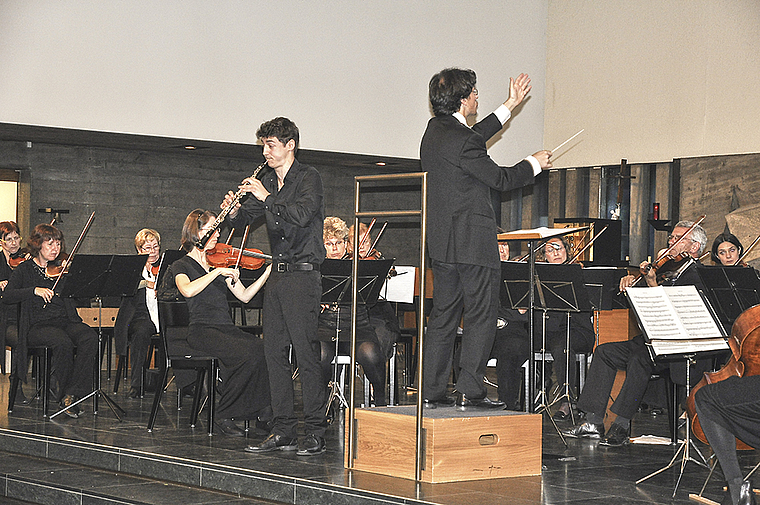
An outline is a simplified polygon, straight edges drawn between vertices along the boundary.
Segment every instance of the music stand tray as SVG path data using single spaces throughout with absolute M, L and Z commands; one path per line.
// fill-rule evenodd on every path
M 63 280 L 60 296 L 76 298 L 95 298 L 98 302 L 98 307 L 102 310 L 102 298 L 108 296 L 135 296 L 141 278 L 141 273 L 148 255 L 75 255 Z M 102 390 L 99 359 L 102 351 L 102 329 L 99 316 L 98 339 L 98 363 L 96 367 L 97 381 L 97 388 L 73 404 L 76 405 L 92 397 L 94 401 L 94 414 L 98 414 L 98 398 L 102 397 L 120 422 L 122 418 L 117 411 L 126 414 L 124 410 Z M 50 416 L 51 419 L 62 413 L 65 408 Z

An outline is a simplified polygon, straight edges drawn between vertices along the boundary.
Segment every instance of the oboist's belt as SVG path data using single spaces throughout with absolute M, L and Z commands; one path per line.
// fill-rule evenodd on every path
M 302 271 L 306 271 L 319 270 L 319 265 L 314 265 L 314 264 L 305 262 L 297 263 L 275 262 L 274 265 L 274 270 L 280 273 L 289 272 Z

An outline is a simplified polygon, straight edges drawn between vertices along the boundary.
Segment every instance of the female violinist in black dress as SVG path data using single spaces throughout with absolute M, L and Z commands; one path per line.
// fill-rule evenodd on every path
M 98 347 L 97 331 L 82 322 L 71 299 L 58 297 L 52 289 L 55 283 L 55 277 L 50 275 L 48 269 L 58 261 L 64 249 L 62 232 L 53 226 L 44 223 L 36 226 L 27 243 L 31 258 L 23 262 L 13 271 L 3 293 L 3 302 L 7 304 L 20 303 L 18 327 L 18 348 L 15 354 L 14 372 L 21 380 L 26 381 L 27 348 L 34 346 L 46 346 L 52 348 L 52 390 L 68 417 L 78 418 L 82 411 L 79 405 L 72 406 L 78 399 L 92 391 Z
M 215 247 L 219 233 L 218 229 L 202 249 L 195 246 L 201 236 L 213 227 L 215 213 L 198 209 L 189 214 L 183 226 L 181 244 L 187 255 L 175 261 L 170 267 L 177 288 L 187 301 L 190 322 L 187 340 L 189 345 L 203 353 L 219 357 L 221 364 L 218 415 L 222 420 L 217 423 L 221 431 L 228 436 L 244 436 L 244 431 L 235 424 L 235 419 L 267 421 L 271 419 L 270 393 L 263 341 L 259 338 L 244 332 L 236 326 L 231 318 L 226 294 L 228 290 L 244 303 L 250 301 L 268 279 L 271 265 L 265 271 L 256 281 L 246 288 L 239 279 L 239 270 L 232 268 L 211 268 L 207 261 L 205 252 Z

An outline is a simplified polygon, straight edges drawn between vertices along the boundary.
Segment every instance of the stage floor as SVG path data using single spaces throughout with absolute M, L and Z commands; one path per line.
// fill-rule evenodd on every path
M 101 400 L 99 413 L 94 416 L 92 400 L 84 404 L 86 412 L 80 420 L 62 416 L 43 421 L 39 400 L 28 406 L 17 406 L 11 414 L 0 408 L 0 450 L 25 457 L 3 455 L 0 476 L 6 483 L 6 497 L 12 481 L 18 484 L 18 478 L 40 478 L 34 485 L 73 487 L 71 482 L 61 483 L 50 477 L 63 464 L 85 465 L 108 472 L 106 476 L 82 486 L 92 491 L 131 500 L 122 503 L 169 503 L 158 491 L 136 492 L 133 475 L 145 479 L 145 486 L 172 483 L 239 495 L 235 503 L 294 503 L 305 504 L 340 503 L 351 504 L 414 503 L 457 505 L 475 505 L 501 503 L 522 504 L 614 503 L 619 504 L 687 504 L 688 494 L 698 492 L 708 472 L 694 463 L 688 463 L 674 500 L 671 496 L 680 470 L 680 464 L 637 486 L 634 481 L 668 464 L 676 449 L 670 445 L 632 445 L 620 448 L 599 448 L 595 441 L 569 440 L 566 449 L 547 418 L 543 424 L 543 469 L 542 476 L 417 485 L 414 481 L 343 469 L 343 423 L 335 423 L 327 431 L 327 452 L 320 456 L 302 457 L 282 452 L 259 455 L 245 453 L 242 448 L 265 438 L 254 435 L 248 440 L 220 435 L 208 436 L 204 418 L 195 429 L 189 427 L 190 400 L 186 400 L 184 409 L 177 411 L 175 390 L 170 385 L 153 434 L 145 430 L 153 396 L 129 400 L 123 391 L 112 396 L 128 413 L 120 423 Z M 633 435 L 648 434 L 668 436 L 667 417 L 641 412 L 633 420 Z M 717 474 L 704 492 L 707 497 L 720 501 L 722 480 Z M 748 470 L 759 460 L 756 451 L 742 454 L 742 465 Z M 8 380 L 0 377 L 0 405 L 7 405 Z M 197 493 L 184 503 L 215 503 L 223 499 L 202 498 Z M 402 397 L 404 405 L 415 402 L 414 394 Z M 32 392 L 32 384 L 24 386 L 28 396 Z M 703 453 L 710 453 L 704 445 L 698 444 Z M 112 384 L 104 380 L 104 387 L 112 390 Z M 17 472 L 8 469 L 19 464 Z

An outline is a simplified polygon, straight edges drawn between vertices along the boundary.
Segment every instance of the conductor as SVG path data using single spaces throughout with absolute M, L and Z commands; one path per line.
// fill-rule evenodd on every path
M 428 172 L 428 226 L 427 245 L 434 277 L 433 307 L 429 322 L 424 354 L 423 393 L 427 408 L 456 405 L 461 409 L 475 408 L 488 409 L 505 407 L 504 402 L 488 400 L 483 380 L 486 366 L 495 335 L 495 324 L 499 300 L 500 263 L 497 242 L 497 224 L 491 201 L 491 190 L 505 191 L 531 184 L 542 169 L 551 168 L 550 151 L 540 151 L 511 167 L 500 166 L 487 154 L 486 141 L 501 130 L 516 106 L 521 103 L 531 88 L 528 74 L 521 74 L 515 79 L 510 78 L 509 98 L 491 114 L 470 128 L 466 118 L 477 114 L 478 102 L 475 71 L 450 67 L 434 75 L 429 83 L 429 97 L 435 117 L 430 120 L 421 142 L 420 155 L 422 170 Z M 457 326 L 463 316 L 463 332 L 455 399 L 448 397 L 446 391 L 453 360 L 453 349 Z

